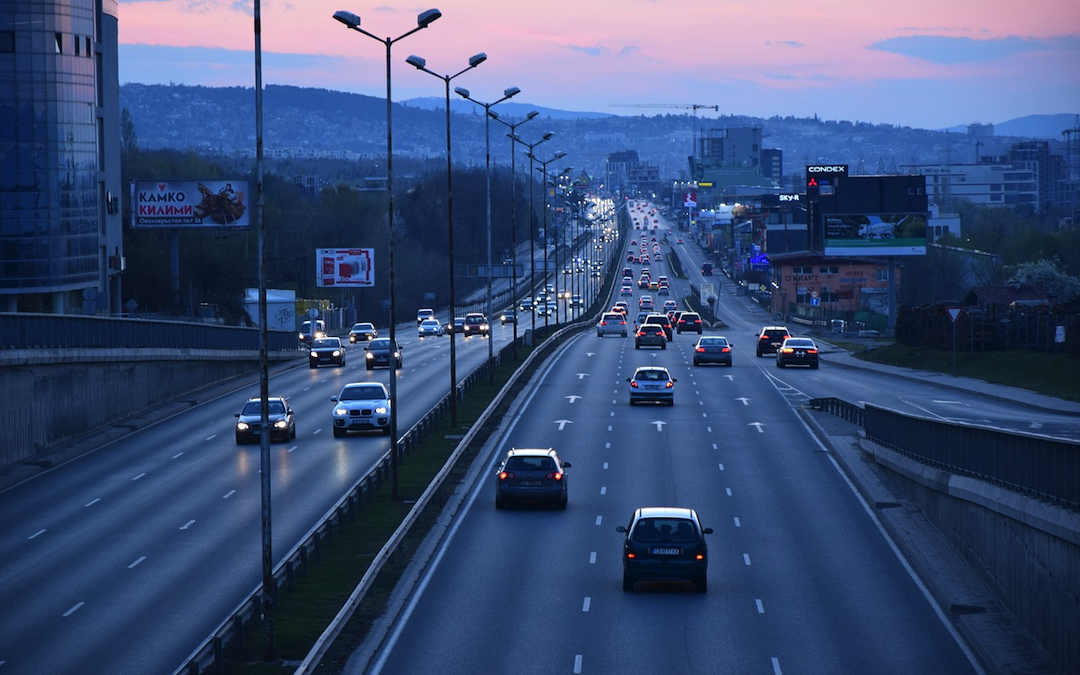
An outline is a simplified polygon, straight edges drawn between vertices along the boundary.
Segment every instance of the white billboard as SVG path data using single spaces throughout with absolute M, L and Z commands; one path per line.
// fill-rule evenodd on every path
M 354 249 L 316 249 L 316 275 L 318 287 L 374 287 L 374 280 L 373 260 L 374 254 L 373 249 L 367 248 L 358 248 Z
M 248 193 L 248 182 L 244 180 L 195 181 L 133 181 L 131 198 L 132 208 L 132 227 L 173 228 L 202 227 L 227 227 L 231 229 L 245 229 L 250 227 L 250 220 L 245 200 Z

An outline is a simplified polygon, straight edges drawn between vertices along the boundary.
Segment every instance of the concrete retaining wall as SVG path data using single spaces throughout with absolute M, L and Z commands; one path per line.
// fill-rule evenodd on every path
M 900 454 L 862 439 L 862 448 L 891 473 L 901 487 L 991 589 L 1066 673 L 1080 673 L 1080 641 L 1076 638 L 1080 623 L 1080 514 L 983 481 L 951 474 L 916 462 Z

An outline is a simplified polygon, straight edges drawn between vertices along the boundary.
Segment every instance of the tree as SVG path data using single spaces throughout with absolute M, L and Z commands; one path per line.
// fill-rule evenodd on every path
M 1059 260 L 1055 257 L 1052 261 L 1044 259 L 1039 261 L 1022 263 L 1018 265 L 1015 272 L 1008 282 L 1026 286 L 1037 286 L 1042 288 L 1051 298 L 1056 303 L 1065 303 L 1080 297 L 1080 279 L 1069 275 L 1060 268 Z

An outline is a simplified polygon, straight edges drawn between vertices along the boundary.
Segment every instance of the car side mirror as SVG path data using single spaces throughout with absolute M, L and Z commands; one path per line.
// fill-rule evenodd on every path
M 675 378 L 672 378 L 672 381 L 673 383 L 679 381 Z
M 713 534 L 713 528 L 703 528 L 702 530 L 703 534 Z
M 336 402 L 338 401 L 338 397 L 337 396 L 333 396 L 329 398 L 332 402 Z
M 628 382 L 630 382 L 633 380 L 630 378 L 626 378 L 627 383 Z
M 572 466 L 570 462 L 563 461 L 562 464 L 563 468 L 569 468 Z
M 238 418 L 242 415 L 240 413 L 236 413 L 234 416 Z
M 622 533 L 626 533 L 627 531 L 626 527 L 624 526 L 617 526 L 616 528 L 616 532 Z

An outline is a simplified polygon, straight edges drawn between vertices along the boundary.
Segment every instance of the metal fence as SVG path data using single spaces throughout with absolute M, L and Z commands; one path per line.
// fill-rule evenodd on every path
M 956 474 L 974 477 L 1069 509 L 1080 510 L 1080 442 L 1034 434 L 1004 430 L 958 422 L 918 417 L 870 404 L 859 406 L 834 398 L 810 400 L 809 407 L 835 414 L 863 427 L 868 440 L 890 448 L 915 460 Z

